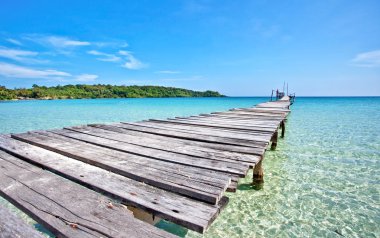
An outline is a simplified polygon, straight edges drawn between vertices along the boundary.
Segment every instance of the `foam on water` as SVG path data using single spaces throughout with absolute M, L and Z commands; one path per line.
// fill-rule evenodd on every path
M 229 194 L 230 203 L 206 233 L 204 237 L 380 237 L 380 98 L 297 98 L 287 122 L 286 139 L 280 141 L 276 151 L 267 151 L 264 162 L 265 182 L 262 190 L 253 190 L 250 185 L 252 174 L 240 182 L 238 192 Z M 181 99 L 126 99 L 92 100 L 38 101 L 0 103 L 0 132 L 5 133 L 39 129 L 59 128 L 65 126 L 89 123 L 124 121 L 134 121 L 151 118 L 161 118 L 191 115 L 237 107 L 246 107 L 267 100 L 263 98 L 215 98 Z M 157 226 L 187 237 L 202 237 L 196 233 L 166 222 L 160 222 Z

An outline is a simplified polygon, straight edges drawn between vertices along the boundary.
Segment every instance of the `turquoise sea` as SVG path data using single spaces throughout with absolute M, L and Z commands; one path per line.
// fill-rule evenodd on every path
M 342 97 L 306 98 L 299 97 L 296 101 L 288 118 L 285 139 L 280 141 L 276 151 L 267 151 L 264 162 L 265 180 L 263 190 L 255 190 L 250 187 L 251 177 L 241 180 L 237 193 L 229 193 L 230 203 L 205 234 L 206 237 L 380 237 L 380 97 Z M 162 118 L 191 115 L 224 110 L 235 107 L 247 107 L 268 100 L 268 98 L 231 98 L 119 99 L 69 100 L 36 101 L 20 101 L 0 102 L 0 133 L 23 132 L 29 130 L 59 128 L 66 126 L 90 123 L 100 123 L 124 121 L 136 121 L 151 118 Z M 160 222 L 157 226 L 185 237 L 201 237 L 201 235 L 166 222 Z

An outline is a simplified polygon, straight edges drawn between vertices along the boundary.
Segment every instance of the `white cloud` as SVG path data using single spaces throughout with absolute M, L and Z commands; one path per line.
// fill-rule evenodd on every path
M 130 69 L 136 70 L 139 69 L 146 67 L 147 66 L 133 56 L 131 52 L 127 51 L 120 50 L 119 53 L 120 55 L 125 56 L 126 61 L 127 60 L 122 66 L 123 67 Z
M 101 58 L 97 58 L 97 60 L 103 61 L 112 62 L 120 61 L 121 59 L 121 58 L 113 54 L 109 54 L 101 52 L 94 50 L 92 50 L 87 52 L 88 54 L 98 56 L 102 56 Z
M 84 82 L 88 82 L 93 81 L 98 78 L 98 75 L 86 74 L 80 74 L 82 75 L 78 75 L 75 79 L 77 81 Z
M 353 62 L 355 66 L 362 67 L 380 67 L 380 50 L 373 50 L 375 51 L 366 52 L 358 54 L 352 61 Z
M 129 46 L 128 42 L 115 40 L 113 41 L 106 41 L 108 42 L 100 41 L 99 42 L 93 41 L 92 40 L 91 45 L 93 45 L 97 47 L 102 48 L 106 47 L 115 49 L 116 48 L 125 48 Z
M 58 48 L 71 47 L 83 46 L 87 46 L 91 44 L 90 42 L 84 41 L 73 40 L 66 37 L 53 36 L 49 36 L 42 39 L 46 40 L 45 41 Z
M 91 43 L 86 41 L 82 41 L 76 40 L 66 37 L 50 35 L 47 36 L 43 35 L 36 34 L 32 34 L 24 37 L 24 39 L 26 39 L 40 44 L 46 47 L 50 46 L 56 49 L 61 53 L 71 53 L 68 51 L 63 51 L 66 50 L 71 49 L 71 50 L 77 47 L 86 46 L 92 45 L 91 44 Z
M 133 55 L 131 52 L 123 50 L 118 50 L 118 55 L 105 53 L 95 50 L 91 50 L 86 52 L 91 55 L 100 56 L 97 60 L 111 62 L 117 62 L 123 60 L 127 61 L 126 62 L 122 64 L 122 67 L 129 69 L 135 70 L 147 67 L 147 65 L 143 63 L 135 57 Z
M 16 45 L 20 46 L 23 44 L 21 42 L 15 39 L 9 38 L 5 40 L 11 43 Z
M 157 71 L 154 73 L 161 74 L 177 74 L 182 73 L 180 71 L 166 70 L 160 70 L 162 71 Z
M 7 63 L 0 62 L 0 75 L 7 77 L 16 78 L 33 78 L 54 79 L 58 79 L 64 77 L 69 77 L 72 75 L 66 72 L 60 71 L 59 71 L 51 69 L 43 70 L 34 69 Z
M 6 48 L 0 48 L 0 57 L 6 58 L 18 61 L 28 61 L 33 60 L 27 57 L 30 57 L 35 56 L 39 54 L 36 52 L 31 51 L 17 50 Z

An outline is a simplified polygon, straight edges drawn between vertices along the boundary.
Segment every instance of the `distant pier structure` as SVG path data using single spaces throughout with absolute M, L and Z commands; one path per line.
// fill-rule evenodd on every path
M 225 192 L 235 192 L 240 178 L 245 177 L 252 168 L 254 186 L 262 185 L 264 176 L 263 165 L 264 154 L 267 149 L 276 149 L 279 136 L 285 137 L 285 122 L 295 96 L 278 92 L 274 101 L 272 90 L 271 101 L 248 108 L 236 108 L 226 111 L 160 120 L 153 119 L 134 123 L 128 122 L 109 124 L 96 124 L 72 127 L 56 130 L 34 131 L 18 134 L 0 135 L 0 195 L 42 225 L 57 237 L 172 237 L 175 236 L 150 225 L 156 223 L 158 217 L 203 234 L 229 202 Z M 13 228 L 18 235 L 23 228 L 28 233 L 28 227 L 21 225 Z M 1 216 L 0 221 L 0 228 L 10 220 L 16 220 Z M 11 232 L 12 226 L 7 226 L 7 232 Z
M 284 83 L 283 89 L 282 91 L 278 90 L 280 89 L 272 90 L 271 96 L 271 100 L 269 101 L 285 100 L 289 100 L 291 106 L 294 103 L 295 99 L 295 93 L 290 93 L 289 95 L 288 84 L 286 84 L 286 94 L 285 91 L 285 81 Z

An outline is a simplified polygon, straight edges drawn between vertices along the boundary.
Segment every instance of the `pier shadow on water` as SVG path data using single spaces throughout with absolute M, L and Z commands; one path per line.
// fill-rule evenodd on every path
M 185 228 L 181 226 L 168 221 L 162 220 L 155 225 L 158 228 L 162 229 L 179 237 L 186 237 L 187 233 L 188 233 L 188 229 Z
M 262 182 L 258 183 L 252 182 L 248 183 L 243 183 L 238 185 L 237 189 L 242 191 L 251 190 L 260 190 L 264 188 L 264 183 Z

